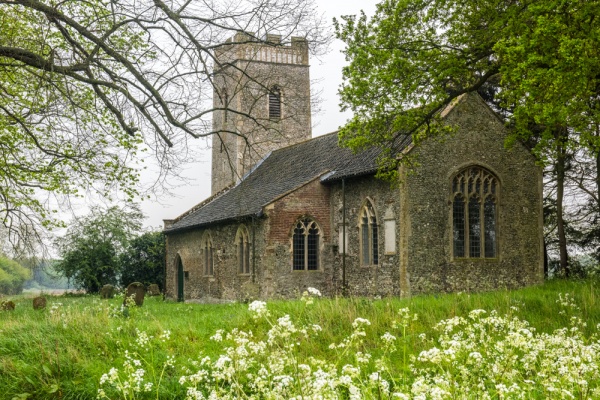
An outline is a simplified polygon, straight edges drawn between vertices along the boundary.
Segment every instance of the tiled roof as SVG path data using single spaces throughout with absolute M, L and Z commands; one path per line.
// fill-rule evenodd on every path
M 349 177 L 371 174 L 377 170 L 376 159 L 381 150 L 374 148 L 355 154 L 348 148 L 339 148 L 337 132 L 311 139 L 301 143 L 273 151 L 250 173 L 238 184 L 225 191 L 210 198 L 178 218 L 165 232 L 189 229 L 217 222 L 230 220 L 259 214 L 263 207 L 285 194 L 318 177 L 323 177 L 322 181 L 330 182 Z M 401 142 L 400 151 L 411 143 L 410 137 L 405 137 Z

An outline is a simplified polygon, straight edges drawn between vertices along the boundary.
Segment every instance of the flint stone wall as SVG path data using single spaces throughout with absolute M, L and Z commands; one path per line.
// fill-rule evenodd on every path
M 397 251 L 397 235 L 385 235 L 385 220 L 392 220 L 397 227 L 397 193 L 390 183 L 377 179 L 373 175 L 345 180 L 346 222 L 346 253 L 345 257 L 347 294 L 353 296 L 384 296 L 399 295 L 399 275 Z M 377 265 L 363 265 L 361 261 L 361 248 L 360 225 L 361 212 L 367 201 L 371 201 L 377 218 L 378 232 L 378 255 L 379 261 Z M 341 238 L 343 234 L 343 193 L 341 183 L 337 182 L 332 186 L 331 205 L 333 238 L 331 243 L 336 249 L 334 253 L 334 266 L 339 289 L 341 292 L 342 281 L 343 255 Z M 391 247 L 395 250 L 386 252 L 385 247 L 388 240 L 393 240 Z
M 400 282 L 403 295 L 431 292 L 464 291 L 477 291 L 504 288 L 512 289 L 543 282 L 542 202 L 542 170 L 536 166 L 532 155 L 519 143 L 509 150 L 505 148 L 506 130 L 501 121 L 489 109 L 478 96 L 471 96 L 467 100 L 459 103 L 447 116 L 448 123 L 458 126 L 458 130 L 451 136 L 425 142 L 413 152 L 420 166 L 411 173 L 401 170 L 399 237 L 401 250 L 400 265 L 401 277 Z M 471 165 L 484 167 L 496 175 L 499 180 L 497 227 L 497 257 L 489 259 L 471 258 L 453 259 L 452 252 L 451 179 L 457 172 Z

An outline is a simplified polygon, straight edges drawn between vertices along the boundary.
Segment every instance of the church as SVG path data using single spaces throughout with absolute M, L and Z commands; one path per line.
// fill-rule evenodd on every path
M 543 282 L 542 172 L 527 149 L 518 144 L 507 150 L 504 143 L 507 132 L 502 122 L 477 94 L 464 94 L 442 112 L 443 121 L 453 127 L 453 133 L 440 140 L 425 140 L 416 147 L 408 135 L 398 142 L 400 154 L 414 156 L 418 163 L 411 171 L 401 165 L 397 185 L 376 179 L 378 148 L 355 154 L 339 146 L 336 132 L 312 138 L 308 49 L 303 39 L 292 37 L 290 43 L 282 43 L 280 36 L 268 35 L 266 44 L 253 41 L 250 36 L 238 34 L 215 51 L 212 180 L 212 195 L 175 219 L 165 220 L 166 248 L 166 297 L 181 301 L 193 299 L 203 301 L 296 298 L 310 286 L 329 296 L 408 296 L 422 293 L 485 290 L 520 287 Z

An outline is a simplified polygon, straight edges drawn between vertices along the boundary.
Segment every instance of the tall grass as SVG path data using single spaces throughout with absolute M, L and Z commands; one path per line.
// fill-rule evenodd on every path
M 429 339 L 440 335 L 433 327 L 443 320 L 458 316 L 467 317 L 472 310 L 495 310 L 501 315 L 510 314 L 528 322 L 539 333 L 551 333 L 560 328 L 570 326 L 574 314 L 587 324 L 579 326 L 584 337 L 591 338 L 597 334 L 600 317 L 597 281 L 590 280 L 577 282 L 552 281 L 540 286 L 514 291 L 499 291 L 477 294 L 464 293 L 417 296 L 409 299 L 387 298 L 376 300 L 357 298 L 318 299 L 311 305 L 301 301 L 274 301 L 267 303 L 271 319 L 255 319 L 246 304 L 225 304 L 211 305 L 165 302 L 157 298 L 147 298 L 143 306 L 129 308 L 126 317 L 121 309 L 122 297 L 104 301 L 92 296 L 76 297 L 50 297 L 45 310 L 32 310 L 30 298 L 12 298 L 17 306 L 15 311 L 0 312 L 0 399 L 96 399 L 102 377 L 113 368 L 123 371 L 128 362 L 133 366 L 134 360 L 143 363 L 145 382 L 154 383 L 150 391 L 136 394 L 137 398 L 180 399 L 186 397 L 186 388 L 180 382 L 181 377 L 199 369 L 198 362 L 204 355 L 216 360 L 223 352 L 227 342 L 210 340 L 217 331 L 253 332 L 257 340 L 265 339 L 277 318 L 289 314 L 297 326 L 320 326 L 320 332 L 302 340 L 296 351 L 298 361 L 310 358 L 325 360 L 340 367 L 353 362 L 356 353 L 330 350 L 331 343 L 341 343 L 356 331 L 352 324 L 360 317 L 370 321 L 370 325 L 362 327 L 366 335 L 359 346 L 376 360 L 388 350 L 380 341 L 385 332 L 391 332 L 398 338 L 395 353 L 386 353 L 391 375 L 401 376 L 424 350 L 431 348 L 433 342 L 422 339 L 424 333 Z M 568 294 L 576 307 L 569 313 L 564 313 L 557 302 L 559 293 Z M 407 308 L 419 318 L 399 326 L 399 309 Z M 107 396 L 128 398 L 121 392 L 108 391 Z

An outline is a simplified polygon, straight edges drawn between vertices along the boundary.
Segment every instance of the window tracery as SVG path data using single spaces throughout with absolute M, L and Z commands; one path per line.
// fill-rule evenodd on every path
M 455 258 L 497 258 L 497 210 L 499 185 L 498 180 L 492 173 L 481 167 L 473 166 L 465 169 L 454 176 L 452 183 L 452 207 L 453 239 L 453 254 Z
M 295 226 L 292 240 L 293 254 L 293 270 L 318 270 L 319 266 L 320 229 L 315 221 L 309 218 L 305 218 L 297 222 Z
M 361 243 L 361 263 L 363 266 L 372 265 L 378 265 L 378 228 L 377 219 L 373 205 L 371 201 L 367 200 L 361 211 L 359 219 L 359 224 Z

